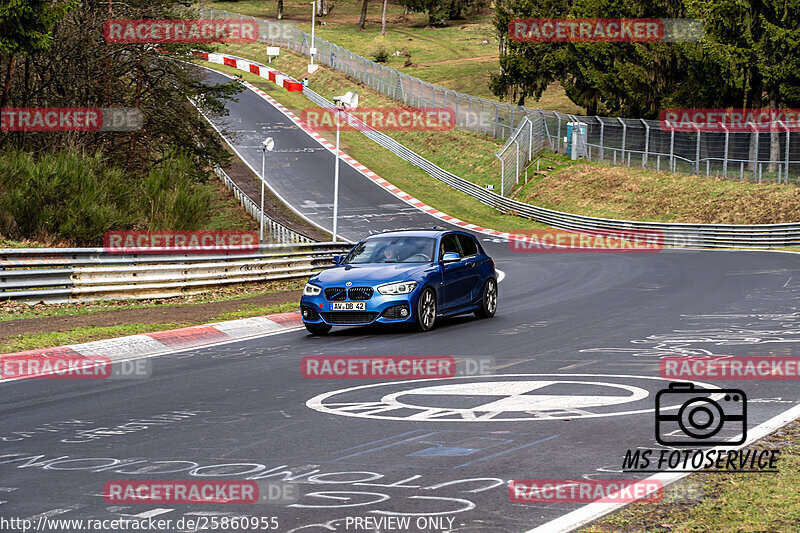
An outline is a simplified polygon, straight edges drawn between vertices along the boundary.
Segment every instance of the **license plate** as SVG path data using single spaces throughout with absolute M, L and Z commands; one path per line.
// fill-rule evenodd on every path
M 366 311 L 366 302 L 335 302 L 330 304 L 331 305 L 330 310 L 333 311 Z

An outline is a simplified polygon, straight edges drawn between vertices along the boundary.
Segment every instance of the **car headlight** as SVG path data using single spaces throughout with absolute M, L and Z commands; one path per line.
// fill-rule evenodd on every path
M 389 295 L 410 294 L 416 287 L 419 283 L 411 281 L 412 282 L 405 282 L 393 283 L 384 285 L 377 287 L 378 293 L 385 295 Z
M 312 284 L 308 283 L 304 287 L 303 291 L 303 295 L 306 296 L 315 296 L 320 294 L 322 290 L 321 288 Z

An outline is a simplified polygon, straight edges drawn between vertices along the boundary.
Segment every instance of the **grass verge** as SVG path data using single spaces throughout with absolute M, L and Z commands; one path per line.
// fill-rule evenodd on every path
M 502 214 L 495 210 L 429 176 L 428 174 L 371 141 L 358 132 L 342 131 L 341 136 L 341 149 L 369 168 L 409 194 L 426 203 L 448 214 L 474 224 L 503 231 L 547 227 L 539 223 L 515 216 Z M 258 76 L 229 67 L 213 64 L 214 69 L 232 75 L 239 76 L 262 89 L 297 114 L 303 109 L 314 105 L 300 93 L 289 93 Z M 494 145 L 493 141 L 482 140 L 479 135 L 466 132 L 454 131 L 448 133 L 454 137 L 450 145 L 441 149 L 459 153 L 456 157 L 461 161 L 467 160 L 474 155 L 475 146 L 485 153 L 483 143 Z M 326 85 L 322 93 L 327 96 L 336 95 L 338 90 L 354 85 L 336 72 L 326 73 L 336 80 L 337 84 Z M 442 160 L 444 168 L 451 171 L 458 170 L 446 163 L 445 151 L 441 151 L 439 156 Z M 420 148 L 415 146 L 398 137 L 399 141 L 414 149 Z M 475 139 L 475 144 L 471 145 L 463 136 Z M 429 158 L 429 153 L 420 149 L 421 155 Z M 408 134 L 428 134 L 424 132 L 404 132 Z M 367 91 L 366 87 L 359 87 L 359 95 L 362 90 Z M 205 62 L 198 62 L 204 66 L 211 66 Z M 363 103 L 364 107 L 375 105 Z M 461 163 L 469 166 L 475 163 Z M 432 137 L 428 142 L 435 143 Z
M 162 310 L 189 305 L 198 305 L 235 300 L 246 297 L 251 298 L 286 291 L 300 291 L 305 283 L 304 279 L 265 282 L 219 288 L 207 293 L 162 299 L 138 300 L 82 301 L 57 304 L 37 304 L 33 305 L 14 301 L 0 301 L 0 322 L 36 318 L 83 316 L 104 312 L 132 309 L 158 309 Z
M 654 533 L 679 532 L 776 532 L 800 531 L 800 494 L 797 489 L 800 484 L 800 422 L 796 421 L 747 448 L 762 449 L 780 448 L 779 474 L 694 474 L 678 483 L 667 487 L 663 501 L 635 503 L 580 530 L 584 533 L 633 532 L 645 531 Z
M 357 26 L 360 16 L 361 2 L 354 0 L 338 0 L 327 17 L 316 19 L 325 24 L 316 26 L 315 36 L 336 44 L 366 58 L 374 60 L 372 52 L 378 42 L 382 43 L 390 55 L 384 64 L 389 67 L 431 83 L 477 97 L 498 100 L 488 87 L 489 73 L 499 72 L 499 51 L 497 34 L 493 25 L 494 13 L 491 8 L 475 16 L 460 20 L 451 20 L 443 27 L 427 27 L 427 15 L 419 13 L 405 13 L 404 6 L 390 1 L 387 6 L 387 34 L 380 37 L 381 2 L 369 2 L 365 30 L 358 30 Z M 207 6 L 216 9 L 233 11 L 261 19 L 276 21 L 277 10 L 275 1 L 259 0 L 242 0 L 235 3 L 225 2 L 207 2 Z M 559 84 L 554 82 L 537 101 L 526 101 L 528 106 L 574 114 L 583 114 L 584 110 L 570 101 Z M 284 0 L 284 18 L 281 22 L 310 33 L 311 29 L 311 7 L 307 1 Z M 259 60 L 266 62 L 265 51 L 262 45 Z M 396 56 L 390 54 L 401 52 Z
M 662 172 L 638 168 L 615 167 L 611 165 L 580 160 L 574 162 L 561 155 L 547 154 L 554 162 L 543 171 L 530 173 L 528 183 L 516 194 L 519 200 L 542 207 L 597 217 L 652 221 L 719 224 L 763 224 L 797 222 L 800 202 L 800 188 L 786 185 L 752 183 Z
M 245 305 L 234 311 L 225 312 L 210 318 L 206 317 L 201 320 L 185 320 L 177 322 L 153 323 L 133 323 L 99 327 L 95 326 L 85 326 L 69 329 L 65 331 L 52 331 L 23 334 L 0 344 L 0 353 L 8 353 L 60 345 L 80 343 L 117 337 L 178 328 L 214 322 L 293 311 L 297 311 L 297 304 L 293 302 L 267 306 Z
M 782 185 L 750 183 L 623 167 L 582 160 L 573 161 L 563 155 L 545 152 L 538 171 L 532 166 L 516 192 L 516 199 L 551 209 L 592 216 L 661 222 L 753 224 L 796 221 L 800 189 Z M 518 217 L 502 215 L 436 180 L 355 132 L 342 132 L 343 149 L 371 169 L 405 191 L 442 211 L 472 223 L 505 231 L 543 226 Z M 422 132 L 390 132 L 391 136 L 443 168 L 480 185 L 493 184 L 499 189 L 500 175 L 495 153 L 498 143 L 474 133 L 455 130 L 445 136 Z M 357 86 L 366 107 L 398 104 L 339 73 L 322 67 L 315 75 L 311 87 L 329 98 Z M 259 86 L 295 112 L 312 105 L 301 93 L 289 93 L 258 77 L 232 68 L 219 66 L 219 70 L 240 76 Z M 282 70 L 301 78 L 305 60 L 293 54 L 284 54 Z M 251 45 L 228 46 L 229 53 L 255 59 Z

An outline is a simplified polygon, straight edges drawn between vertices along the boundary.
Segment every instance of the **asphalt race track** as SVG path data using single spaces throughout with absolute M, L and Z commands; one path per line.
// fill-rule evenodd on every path
M 516 504 L 509 501 L 505 484 L 512 479 L 581 478 L 632 478 L 620 472 L 625 451 L 639 447 L 655 448 L 654 394 L 667 386 L 659 377 L 658 358 L 671 355 L 800 356 L 800 262 L 797 255 L 762 252 L 668 251 L 634 254 L 514 253 L 507 243 L 479 237 L 504 274 L 497 317 L 487 321 L 466 317 L 440 322 L 435 330 L 424 334 L 398 330 L 336 328 L 324 339 L 296 331 L 155 357 L 151 379 L 122 381 L 26 380 L 1 384 L 3 399 L 0 415 L 0 515 L 27 518 L 110 518 L 130 516 L 178 519 L 189 516 L 276 516 L 282 532 L 358 531 L 345 518 L 409 516 L 425 525 L 409 531 L 520 532 L 534 528 L 582 506 L 578 504 Z M 333 156 L 258 96 L 247 90 L 230 109 L 236 147 L 252 166 L 260 170 L 259 141 L 269 134 L 277 139 L 266 176 L 275 190 L 301 212 L 324 227 L 331 227 Z M 300 484 L 301 499 L 290 505 L 109 505 L 102 497 L 105 482 L 134 479 L 223 479 L 290 480 Z M 311 380 L 301 377 L 300 359 L 307 355 L 415 355 L 494 356 L 495 375 L 430 382 Z M 443 224 L 391 196 L 347 165 L 341 164 L 341 234 L 354 241 L 371 230 Z M 714 385 L 746 391 L 749 429 L 797 405 L 800 391 L 792 381 L 709 381 Z M 380 409 L 386 396 L 395 393 L 409 407 L 401 411 Z M 452 416 L 446 409 L 473 407 L 477 416 Z M 114 430 L 136 419 L 138 431 Z
M 335 160 L 332 154 L 280 112 L 252 91 L 247 90 L 237 95 L 238 103 L 229 105 L 230 116 L 224 121 L 229 130 L 236 133 L 233 140 L 237 150 L 247 163 L 260 175 L 262 158 L 261 143 L 267 136 L 275 140 L 274 150 L 267 153 L 267 181 L 282 198 L 304 216 L 330 231 L 332 226 L 334 174 Z M 339 215 L 339 235 L 355 243 L 368 233 L 402 227 L 429 228 L 442 222 L 407 204 L 364 177 L 356 170 L 342 160 L 340 164 Z M 225 77 L 210 70 L 207 77 L 218 82 L 229 81 Z

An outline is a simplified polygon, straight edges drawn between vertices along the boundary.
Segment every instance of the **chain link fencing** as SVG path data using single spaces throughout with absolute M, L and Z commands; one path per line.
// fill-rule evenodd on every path
M 313 45 L 316 49 L 315 61 L 346 74 L 382 94 L 410 106 L 426 109 L 440 107 L 451 108 L 455 114 L 457 127 L 505 140 L 514 139 L 496 154 L 502 161 L 503 194 L 512 187 L 525 167 L 523 153 L 531 161 L 531 148 L 525 149 L 522 140 L 529 121 L 534 125 L 534 135 L 541 137 L 528 143 L 530 147 L 546 148 L 558 153 L 572 155 L 572 136 L 566 134 L 571 122 L 586 132 L 575 136 L 577 154 L 588 159 L 612 164 L 759 182 L 800 184 L 800 141 L 797 134 L 781 123 L 774 124 L 777 132 L 759 132 L 754 125 L 751 132 L 704 132 L 664 131 L 659 121 L 591 116 L 578 116 L 515 105 L 476 97 L 438 86 L 367 59 L 316 36 Z M 288 25 L 221 10 L 205 9 L 204 16 L 214 19 L 250 20 L 258 24 L 260 40 L 268 45 L 281 47 L 308 56 L 312 45 L 310 34 Z

